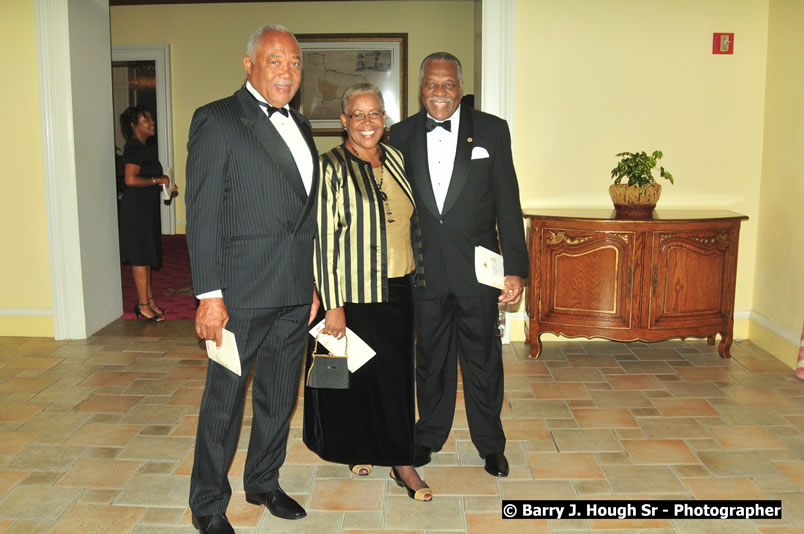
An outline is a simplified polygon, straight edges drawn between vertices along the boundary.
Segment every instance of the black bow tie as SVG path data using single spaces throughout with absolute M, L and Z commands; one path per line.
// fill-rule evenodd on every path
M 286 117 L 289 117 L 289 113 L 287 109 L 283 107 L 278 108 L 266 103 L 260 103 L 260 105 L 267 111 L 269 119 L 275 112 L 278 112 Z
M 425 128 L 428 133 L 435 129 L 437 127 L 441 127 L 447 131 L 451 131 L 451 120 L 446 120 L 442 122 L 438 122 L 431 118 L 427 116 L 425 124 Z

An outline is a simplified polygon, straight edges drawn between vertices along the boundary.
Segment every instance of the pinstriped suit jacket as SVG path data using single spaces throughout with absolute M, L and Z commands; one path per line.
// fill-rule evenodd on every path
M 206 105 L 196 110 L 191 123 L 188 145 L 186 200 L 187 216 L 187 235 L 194 290 L 196 294 L 222 288 L 226 307 L 259 308 L 310 304 L 313 292 L 313 243 L 316 231 L 314 208 L 318 184 L 317 154 L 309 122 L 295 111 L 290 110 L 310 148 L 314 171 L 311 193 L 307 194 L 291 152 L 276 129 L 244 86 L 232 96 Z

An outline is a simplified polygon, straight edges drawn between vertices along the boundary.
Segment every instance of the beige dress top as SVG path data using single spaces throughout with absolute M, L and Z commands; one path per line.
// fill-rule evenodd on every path
M 413 213 L 413 206 L 410 200 L 398 183 L 391 177 L 390 173 L 383 173 L 383 167 L 373 168 L 374 177 L 380 189 L 387 196 L 387 201 L 383 201 L 386 224 L 386 234 L 388 271 L 387 278 L 394 278 L 406 275 L 415 269 L 415 262 L 411 245 L 410 220 Z

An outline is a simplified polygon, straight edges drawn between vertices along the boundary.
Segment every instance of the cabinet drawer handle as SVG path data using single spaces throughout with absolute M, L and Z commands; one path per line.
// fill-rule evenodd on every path
M 657 270 L 658 272 L 658 267 L 657 265 L 653 265 L 652 274 L 651 285 L 652 283 L 652 296 L 656 296 L 656 289 L 658 281 Z

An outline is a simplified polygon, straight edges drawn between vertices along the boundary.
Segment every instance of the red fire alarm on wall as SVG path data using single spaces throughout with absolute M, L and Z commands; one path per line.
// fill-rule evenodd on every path
M 712 54 L 733 54 L 734 40 L 734 33 L 713 33 L 713 45 Z

